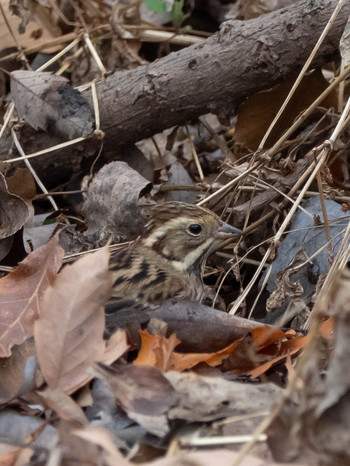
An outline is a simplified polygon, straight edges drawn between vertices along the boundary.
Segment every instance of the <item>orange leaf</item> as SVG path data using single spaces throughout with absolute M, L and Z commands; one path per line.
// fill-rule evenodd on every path
M 322 336 L 328 339 L 332 339 L 334 334 L 334 320 L 333 318 L 329 318 L 323 322 L 322 323 L 320 327 L 320 332 Z
M 284 358 L 292 355 L 296 353 L 303 347 L 306 345 L 309 339 L 308 336 L 300 336 L 282 343 L 281 347 L 281 351 L 279 355 L 267 362 L 245 373 L 245 374 L 250 375 L 254 378 L 258 377 L 267 371 L 274 364 Z M 236 373 L 235 371 L 232 372 Z
M 168 338 L 157 335 L 151 335 L 146 331 L 140 330 L 141 340 L 141 348 L 138 357 L 133 363 L 137 365 L 146 365 L 155 367 L 164 372 L 169 370 L 182 371 L 193 367 L 201 362 L 205 362 L 213 366 L 219 365 L 225 357 L 229 355 L 237 345 L 237 342 L 234 342 L 228 346 L 214 353 L 188 353 L 188 354 L 173 352 L 174 348 L 180 343 L 175 334 L 172 335 Z
M 139 331 L 141 338 L 141 348 L 137 358 L 133 364 L 136 365 L 146 365 L 158 368 L 162 372 L 166 371 L 168 366 L 170 356 L 173 350 L 181 341 L 177 339 L 175 334 L 173 334 L 168 338 L 162 336 L 149 334 L 147 330 L 141 330 Z
M 277 328 L 267 325 L 251 329 L 251 333 L 253 334 L 254 341 L 256 345 L 259 349 L 266 347 L 279 341 L 286 338 L 286 333 L 281 330 Z

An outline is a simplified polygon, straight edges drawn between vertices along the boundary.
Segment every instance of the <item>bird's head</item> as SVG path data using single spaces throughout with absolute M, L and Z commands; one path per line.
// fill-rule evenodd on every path
M 232 237 L 240 236 L 242 232 L 236 228 L 224 222 L 215 214 L 206 208 L 180 202 L 169 202 L 157 206 L 153 209 L 152 213 L 141 240 L 143 245 L 156 251 L 157 253 L 171 261 L 174 267 L 183 272 L 194 273 L 198 276 L 200 276 L 206 259 L 211 252 L 218 247 L 223 240 Z

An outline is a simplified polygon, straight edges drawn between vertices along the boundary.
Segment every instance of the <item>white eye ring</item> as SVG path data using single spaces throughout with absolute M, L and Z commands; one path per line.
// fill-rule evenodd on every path
M 190 224 L 187 229 L 188 233 L 194 236 L 199 236 L 201 234 L 202 230 L 202 226 L 198 224 Z

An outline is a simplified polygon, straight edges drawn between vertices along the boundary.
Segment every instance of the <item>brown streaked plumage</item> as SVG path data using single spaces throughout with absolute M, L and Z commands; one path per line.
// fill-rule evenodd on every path
M 158 305 L 171 298 L 200 301 L 206 296 L 205 287 L 202 280 L 202 275 L 206 260 L 209 255 L 225 238 L 239 236 L 241 231 L 223 222 L 216 214 L 205 208 L 180 202 L 169 202 L 157 206 L 153 209 L 151 217 L 142 236 L 128 246 L 116 252 L 111 259 L 111 267 L 114 277 L 114 285 L 112 299 L 112 311 L 124 308 L 131 304 L 152 305 Z

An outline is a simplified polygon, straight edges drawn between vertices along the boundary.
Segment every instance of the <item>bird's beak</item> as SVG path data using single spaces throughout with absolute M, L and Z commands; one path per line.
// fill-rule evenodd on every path
M 223 239 L 240 236 L 244 233 L 242 231 L 224 222 L 222 222 L 222 224 L 219 229 L 218 232 L 217 236 L 219 239 Z

